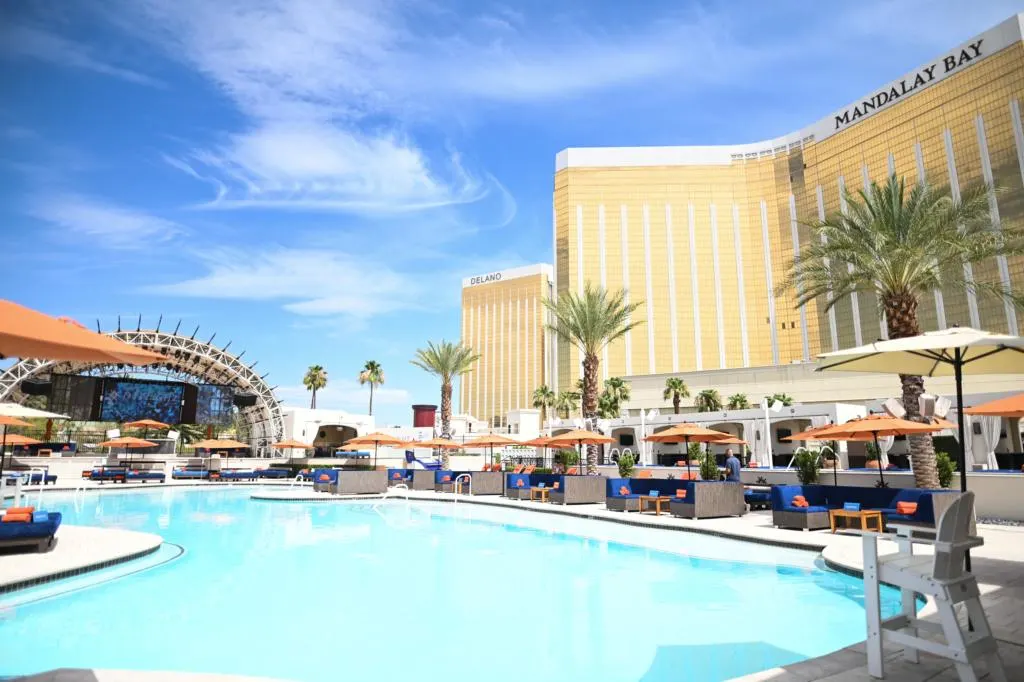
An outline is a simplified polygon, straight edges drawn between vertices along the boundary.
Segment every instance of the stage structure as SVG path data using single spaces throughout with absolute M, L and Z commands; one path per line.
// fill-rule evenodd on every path
M 64 374 L 111 378 L 125 378 L 145 376 L 159 376 L 188 383 L 205 383 L 231 387 L 235 392 L 235 403 L 246 426 L 254 456 L 269 457 L 276 455 L 269 445 L 284 439 L 284 422 L 280 405 L 271 387 L 265 382 L 266 374 L 258 375 L 255 370 L 258 360 L 246 365 L 242 360 L 244 352 L 235 355 L 227 351 L 231 341 L 223 347 L 212 345 L 215 333 L 206 341 L 197 340 L 198 328 L 189 336 L 178 334 L 179 322 L 173 333 L 160 331 L 160 321 L 153 330 L 141 329 L 141 317 L 135 330 L 119 330 L 107 334 L 122 341 L 165 355 L 166 362 L 140 367 L 113 364 L 101 365 L 78 362 L 58 362 L 34 359 L 23 359 L 0 374 L 0 401 L 24 402 L 28 395 L 22 391 L 24 381 L 45 381 L 55 374 Z

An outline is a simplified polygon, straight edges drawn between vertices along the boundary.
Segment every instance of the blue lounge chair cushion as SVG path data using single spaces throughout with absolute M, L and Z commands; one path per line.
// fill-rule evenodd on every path
M 44 512 L 48 517 L 46 521 L 37 522 L 25 523 L 0 523 L 0 541 L 16 539 L 42 539 L 52 536 L 61 524 L 62 516 L 60 512 Z

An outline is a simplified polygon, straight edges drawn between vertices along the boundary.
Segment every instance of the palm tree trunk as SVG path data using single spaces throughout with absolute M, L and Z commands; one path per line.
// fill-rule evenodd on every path
M 582 412 L 585 420 L 593 420 L 597 415 L 597 381 L 599 362 L 597 355 L 587 355 L 584 359 L 584 386 L 582 402 Z M 597 445 L 589 445 L 587 449 L 587 459 L 586 463 L 588 475 L 597 475 Z
M 675 393 L 673 395 L 673 402 L 674 414 L 679 414 L 680 410 L 680 404 L 681 400 L 679 394 Z
M 443 383 L 441 393 L 441 422 L 442 430 L 441 437 L 447 440 L 451 438 L 450 426 L 452 393 L 452 387 L 450 383 Z M 444 454 L 442 459 L 446 459 L 448 455 Z
M 886 313 L 888 332 L 891 339 L 904 338 L 920 334 L 920 327 L 917 314 L 918 302 L 914 294 L 906 293 L 884 297 L 882 302 Z M 932 438 L 929 434 L 920 436 L 907 436 L 916 487 L 920 488 L 935 489 L 939 487 L 935 452 Z M 906 419 L 913 421 L 923 421 L 920 414 L 919 398 L 924 392 L 924 381 L 922 376 L 899 374 L 902 387 L 902 400 L 906 413 Z
M 310 409 L 315 409 L 316 403 L 316 390 L 314 387 L 311 392 L 311 398 Z
M 373 412 L 373 402 L 374 388 L 374 384 L 371 380 L 370 384 L 371 388 L 370 387 L 369 408 L 369 415 L 372 416 Z

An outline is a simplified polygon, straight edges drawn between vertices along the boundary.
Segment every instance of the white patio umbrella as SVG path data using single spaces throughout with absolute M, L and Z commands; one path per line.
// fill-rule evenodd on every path
M 69 419 L 70 416 L 32 408 L 13 402 L 0 402 L 0 416 L 7 416 L 21 418 L 63 419 Z
M 820 355 L 819 371 L 843 371 L 919 375 L 928 377 L 953 376 L 955 380 L 958 411 L 958 464 L 961 475 L 961 492 L 967 490 L 965 452 L 965 423 L 963 411 L 963 374 L 1024 374 L 1024 338 L 963 327 L 953 327 L 911 337 L 881 341 L 858 347 Z

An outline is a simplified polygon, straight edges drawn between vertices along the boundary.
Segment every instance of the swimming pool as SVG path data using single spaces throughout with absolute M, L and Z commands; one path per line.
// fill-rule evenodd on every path
M 21 603 L 0 619 L 0 675 L 32 673 L 45 668 L 76 667 L 199 671 L 273 677 L 303 681 L 403 679 L 432 681 L 488 678 L 488 682 L 565 680 L 617 681 L 722 680 L 825 653 L 863 639 L 865 623 L 860 580 L 813 566 L 811 554 L 686 533 L 668 533 L 674 553 L 620 544 L 613 538 L 663 532 L 521 511 L 436 503 L 291 503 L 254 501 L 246 490 L 162 489 L 86 496 L 77 510 L 68 498 L 48 497 L 48 506 L 65 512 L 65 523 L 93 524 L 156 532 L 187 550 L 179 558 L 157 567 L 61 596 L 33 601 L 33 590 L 6 596 Z M 898 594 L 883 592 L 886 611 L 897 611 Z

